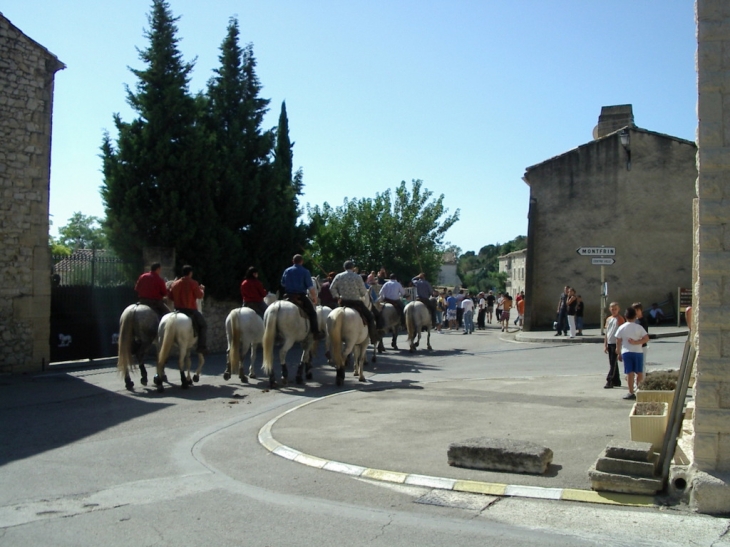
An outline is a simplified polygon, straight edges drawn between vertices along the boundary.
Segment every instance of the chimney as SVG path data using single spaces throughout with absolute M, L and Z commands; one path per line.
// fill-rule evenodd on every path
M 624 127 L 634 125 L 634 118 L 631 104 L 624 105 L 606 106 L 602 107 L 597 126 L 593 129 L 593 135 L 594 139 L 600 138 Z

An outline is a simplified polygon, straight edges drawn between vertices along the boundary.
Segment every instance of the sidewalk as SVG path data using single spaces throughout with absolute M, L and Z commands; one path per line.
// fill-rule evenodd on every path
M 583 335 L 572 338 L 568 336 L 556 336 L 555 331 L 529 331 L 531 332 L 519 331 L 515 336 L 515 340 L 522 342 L 541 343 L 603 343 L 604 337 L 601 333 L 600 328 L 583 329 Z M 687 336 L 689 331 L 686 326 L 681 327 L 671 326 L 651 326 L 649 329 L 650 339 Z

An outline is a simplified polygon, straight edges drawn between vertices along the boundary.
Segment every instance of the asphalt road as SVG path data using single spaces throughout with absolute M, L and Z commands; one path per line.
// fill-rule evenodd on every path
M 578 503 L 464 494 L 358 479 L 298 464 L 274 455 L 259 444 L 257 436 L 263 424 L 302 403 L 342 390 L 334 387 L 334 371 L 318 359 L 313 382 L 269 392 L 263 379 L 248 385 L 223 380 L 224 358 L 211 356 L 199 384 L 187 391 L 174 384 L 162 394 L 141 385 L 129 393 L 112 366 L 54 370 L 38 375 L 0 377 L 0 546 L 57 545 L 89 546 L 144 545 L 391 545 L 563 545 L 727 545 L 728 519 L 689 514 L 679 509 L 612 507 Z M 328 428 L 330 438 L 318 438 L 317 402 L 286 416 L 288 429 L 297 424 L 305 436 L 318 439 L 307 450 L 325 452 L 342 443 L 368 419 L 354 404 L 364 390 L 407 385 L 409 398 L 443 384 L 495 381 L 495 393 L 522 380 L 562 382 L 579 381 L 586 391 L 595 383 L 596 395 L 611 404 L 622 405 L 620 390 L 601 390 L 606 366 L 601 346 L 593 344 L 554 344 L 532 345 L 501 341 L 496 330 L 465 337 L 456 333 L 432 336 L 433 353 L 392 352 L 368 367 L 368 384 L 360 384 L 348 373 L 345 389 L 355 389 L 352 396 L 342 394 L 337 416 L 342 428 Z M 654 340 L 649 360 L 653 368 L 678 366 L 683 339 Z M 358 440 L 364 452 L 378 429 L 369 424 L 368 435 Z M 469 413 L 447 416 L 455 425 L 469 423 Z M 167 373 L 176 385 L 178 376 L 171 368 Z M 289 363 L 297 362 L 292 351 Z

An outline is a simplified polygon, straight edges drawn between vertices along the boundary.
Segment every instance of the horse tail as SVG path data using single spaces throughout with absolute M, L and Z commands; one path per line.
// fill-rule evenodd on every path
M 131 349 L 133 344 L 134 336 L 134 312 L 128 308 L 123 311 L 120 320 L 120 326 L 118 342 L 118 359 L 117 366 L 119 373 L 126 377 L 130 369 L 134 368 L 134 362 Z
M 415 305 L 407 305 L 405 311 L 406 326 L 408 334 L 408 339 L 413 340 L 417 334 L 415 316 Z
M 233 310 L 228 316 L 226 320 L 226 332 L 228 343 L 228 358 L 231 374 L 235 375 L 239 372 L 240 364 L 239 350 L 241 341 L 241 333 L 238 322 L 239 318 L 238 310 Z
M 339 308 L 331 315 L 334 315 L 334 319 L 331 324 L 331 329 L 329 333 L 332 358 L 336 369 L 344 368 L 344 362 L 342 346 L 343 342 L 342 330 L 343 330 L 345 315 L 345 308 Z
M 267 376 L 271 376 L 273 372 L 273 363 L 274 347 L 277 331 L 277 317 L 280 310 L 280 304 L 277 302 L 268 307 L 264 316 L 264 332 L 262 340 L 263 356 L 263 369 Z
M 178 312 L 164 316 L 170 318 L 164 323 L 163 336 L 160 344 L 158 359 L 158 364 L 162 364 L 166 363 L 175 342 L 175 337 L 176 323 L 179 316 Z

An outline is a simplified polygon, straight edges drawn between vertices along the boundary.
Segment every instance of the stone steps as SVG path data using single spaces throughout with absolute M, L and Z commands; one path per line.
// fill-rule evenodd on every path
M 596 462 L 588 471 L 593 490 L 646 495 L 653 495 L 663 489 L 663 481 L 655 476 L 656 470 L 657 456 L 652 450 L 651 443 L 644 443 L 629 441 L 612 441 L 600 455 Z

